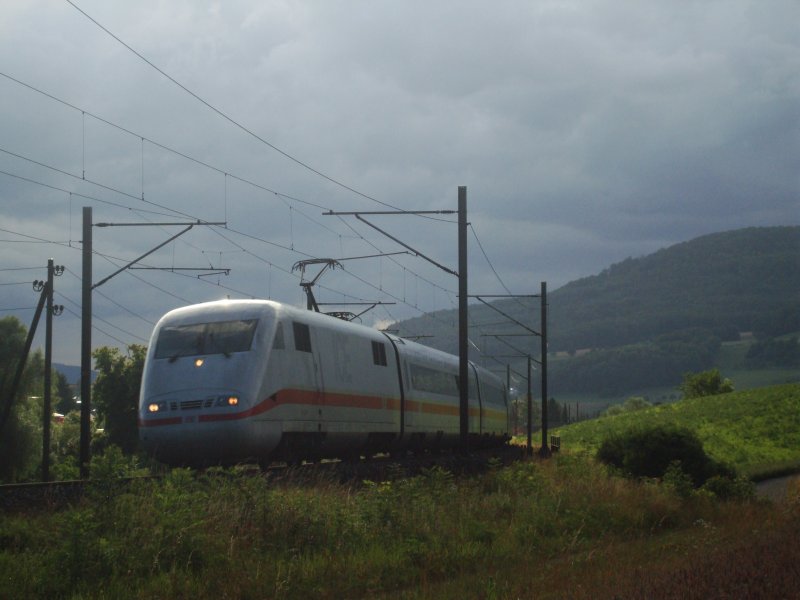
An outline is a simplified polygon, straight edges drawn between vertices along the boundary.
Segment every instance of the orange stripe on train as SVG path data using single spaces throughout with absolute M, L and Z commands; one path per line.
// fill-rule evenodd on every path
M 276 393 L 247 410 L 231 413 L 198 414 L 198 422 L 210 422 L 239 420 L 265 413 L 283 405 L 298 405 L 340 408 L 351 408 L 400 411 L 401 399 L 390 397 L 370 396 L 336 393 L 322 393 L 312 390 L 287 389 Z M 405 404 L 406 411 L 447 416 L 458 416 L 459 406 L 407 400 Z M 182 422 L 182 416 L 156 419 L 139 419 L 139 425 L 143 427 L 178 424 Z M 495 410 L 483 409 L 483 417 L 506 418 L 505 413 Z M 469 414 L 473 417 L 479 417 L 481 412 L 477 407 L 470 407 Z

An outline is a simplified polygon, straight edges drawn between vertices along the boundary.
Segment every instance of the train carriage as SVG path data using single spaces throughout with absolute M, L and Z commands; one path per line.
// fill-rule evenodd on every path
M 380 452 L 454 447 L 460 440 L 458 358 L 374 329 L 270 301 L 215 301 L 177 309 L 164 316 L 154 329 L 144 367 L 138 414 L 141 446 L 169 464 L 202 464 L 349 456 Z M 489 372 L 470 363 L 469 390 L 469 425 L 471 437 L 482 444 L 503 444 L 508 436 L 508 401 L 503 383 Z

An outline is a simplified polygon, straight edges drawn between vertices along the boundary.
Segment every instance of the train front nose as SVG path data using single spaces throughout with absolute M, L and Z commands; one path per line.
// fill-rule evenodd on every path
M 160 321 L 155 331 L 144 369 L 138 415 L 141 447 L 159 460 L 172 464 L 191 464 L 233 462 L 260 456 L 269 450 L 269 425 L 262 422 L 267 416 L 261 415 L 259 406 L 265 406 L 260 396 L 265 358 L 259 349 L 270 330 L 257 317 L 263 306 L 220 303 L 211 303 L 172 311 Z
M 143 450 L 154 455 L 156 459 L 169 464 L 194 464 L 231 460 L 250 451 L 250 425 L 247 419 L 247 402 L 238 391 L 225 389 L 205 390 L 186 390 L 145 398 L 140 407 L 139 421 L 140 441 Z

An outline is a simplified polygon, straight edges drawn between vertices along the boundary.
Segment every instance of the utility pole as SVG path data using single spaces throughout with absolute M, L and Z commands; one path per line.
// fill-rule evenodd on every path
M 511 403 L 510 393 L 511 387 L 511 368 L 510 364 L 506 364 L 506 387 L 507 403 Z M 512 428 L 511 423 L 507 423 L 508 429 L 513 432 L 516 428 L 516 408 L 514 408 L 514 424 Z
M 497 357 L 494 358 L 527 358 L 527 374 L 526 379 L 527 383 L 526 404 L 527 413 L 526 424 L 527 439 L 526 448 L 527 455 L 532 455 L 532 362 L 537 362 L 531 357 L 530 353 L 519 349 L 505 341 L 503 337 L 524 335 L 526 334 L 484 334 L 484 336 L 489 336 L 494 337 L 499 341 L 508 346 L 520 354 Z M 507 365 L 508 374 L 507 378 L 509 382 L 506 389 L 510 389 L 510 365 Z
M 83 480 L 89 477 L 90 450 L 91 434 L 91 366 L 92 290 L 102 285 L 120 273 L 188 231 L 196 225 L 224 225 L 228 223 L 199 221 L 192 223 L 181 222 L 153 223 L 102 223 L 92 224 L 92 207 L 83 207 L 82 282 L 81 389 L 81 423 L 80 446 L 80 476 Z M 173 226 L 186 226 L 183 230 L 117 270 L 95 284 L 92 284 L 92 226 L 103 227 Z M 209 270 L 205 268 L 193 270 Z
M 91 397 L 91 354 L 92 276 L 92 207 L 83 207 L 82 268 L 81 366 L 80 388 L 81 404 L 79 465 L 81 479 L 86 479 L 89 475 L 90 449 Z
M 528 334 L 489 334 L 528 358 L 528 383 L 527 406 L 528 415 L 527 436 L 527 453 L 532 455 L 532 434 L 531 430 L 532 418 L 532 404 L 530 384 L 531 378 L 532 363 L 536 362 L 541 366 L 542 372 L 541 388 L 542 398 L 541 412 L 542 416 L 542 446 L 538 454 L 545 459 L 551 455 L 547 442 L 548 417 L 547 408 L 547 381 L 548 377 L 547 370 L 547 313 L 546 282 L 541 282 L 541 291 L 539 295 L 478 295 L 474 296 L 485 305 L 517 325 L 528 331 Z M 485 298 L 509 298 L 516 297 L 540 298 L 541 303 L 540 314 L 540 331 L 535 331 L 483 299 Z M 531 358 L 530 353 L 524 352 L 502 340 L 505 337 L 524 337 L 531 335 L 541 337 L 541 360 L 537 361 Z
M 527 423 L 527 440 L 526 451 L 529 456 L 532 455 L 532 392 L 531 388 L 532 374 L 532 359 L 529 354 L 527 357 L 527 412 L 528 416 Z
M 460 438 L 462 451 L 467 452 L 469 448 L 469 394 L 468 363 L 469 359 L 468 334 L 468 290 L 467 261 L 467 186 L 458 186 L 458 260 L 459 306 L 458 310 L 459 320 L 459 361 L 460 401 L 459 405 L 460 423 Z
M 51 423 L 52 401 L 51 397 L 52 377 L 51 371 L 52 365 L 52 333 L 54 268 L 53 259 L 49 258 L 47 267 L 46 306 L 45 353 L 44 371 L 43 426 L 42 471 L 42 481 L 49 481 Z
M 542 372 L 541 383 L 542 405 L 542 444 L 540 450 L 540 457 L 546 458 L 551 456 L 548 440 L 548 398 L 547 345 L 547 297 L 546 282 L 541 282 L 541 363 Z
M 322 214 L 326 216 L 352 215 L 362 222 L 409 250 L 412 254 L 425 260 L 459 279 L 459 408 L 460 444 L 463 451 L 468 450 L 469 416 L 468 400 L 469 396 L 468 324 L 467 305 L 468 301 L 467 288 L 467 186 L 458 186 L 458 210 L 426 211 L 373 211 L 339 212 L 329 211 Z M 363 215 L 413 215 L 436 214 L 452 214 L 458 212 L 458 254 L 459 268 L 458 273 L 437 262 L 363 218 Z
M 43 417 L 42 466 L 42 481 L 49 481 L 52 402 L 51 396 L 52 380 L 52 317 L 60 315 L 63 310 L 63 305 L 53 305 L 54 281 L 54 276 L 60 276 L 64 270 L 64 266 L 54 266 L 54 261 L 50 257 L 47 268 L 47 280 L 45 289 L 46 297 L 46 319 L 45 344 Z

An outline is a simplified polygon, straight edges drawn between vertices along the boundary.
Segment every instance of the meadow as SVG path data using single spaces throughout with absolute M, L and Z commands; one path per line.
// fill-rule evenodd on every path
M 800 384 L 785 384 L 708 397 L 688 399 L 619 415 L 574 424 L 554 431 L 562 437 L 562 445 L 574 452 L 593 453 L 608 433 L 648 424 L 672 424 L 687 427 L 695 431 L 702 442 L 707 453 L 716 459 L 734 466 L 740 474 L 756 480 L 800 470 Z
M 668 482 L 629 480 L 607 470 L 591 457 L 592 438 L 585 422 L 562 431 L 564 451 L 547 461 L 532 459 L 504 467 L 494 464 L 482 475 L 457 476 L 437 466 L 412 477 L 397 469 L 387 481 L 334 481 L 329 472 L 310 479 L 291 470 L 279 475 L 254 475 L 246 469 L 212 469 L 200 474 L 175 468 L 164 477 L 123 484 L 113 459 L 99 457 L 93 472 L 100 477 L 83 499 L 70 506 L 34 509 L 3 515 L 0 524 L 0 598 L 615 598 L 793 597 L 800 588 L 800 485 L 791 486 L 784 502 L 776 505 L 743 493 L 733 500 L 722 500 L 709 488 L 683 495 Z M 761 413 L 777 418 L 781 406 L 797 413 L 798 386 L 782 386 L 751 395 L 705 398 L 705 411 L 684 403 L 645 411 L 688 418 L 712 435 L 713 447 L 752 467 L 766 463 L 757 456 L 735 454 L 727 445 L 738 433 L 723 434 L 719 416 L 737 432 L 736 418 L 757 421 Z M 794 443 L 798 425 L 784 415 L 779 427 L 760 426 L 786 443 Z M 779 454 L 776 447 L 765 455 L 768 462 L 795 456 Z M 595 422 L 597 427 L 616 427 L 620 417 Z

